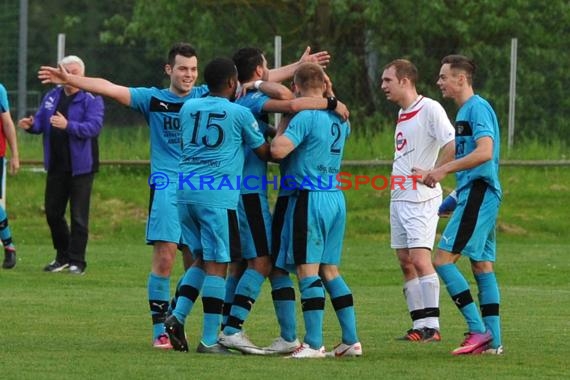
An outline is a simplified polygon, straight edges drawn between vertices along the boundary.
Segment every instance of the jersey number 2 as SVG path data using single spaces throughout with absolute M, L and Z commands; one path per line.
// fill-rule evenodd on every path
M 331 145 L 330 148 L 330 152 L 333 154 L 337 155 L 341 153 L 340 141 L 342 133 L 341 130 L 340 125 L 334 122 L 331 126 L 331 134 L 334 138 L 334 140 Z

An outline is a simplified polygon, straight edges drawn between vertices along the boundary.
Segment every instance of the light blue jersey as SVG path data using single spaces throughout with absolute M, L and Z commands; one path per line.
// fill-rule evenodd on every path
M 495 112 L 487 101 L 478 95 L 473 95 L 466 103 L 461 106 L 456 117 L 455 125 L 456 159 L 459 159 L 471 153 L 476 147 L 476 140 L 487 136 L 493 139 L 493 155 L 492 159 L 480 165 L 470 169 L 456 172 L 457 188 L 458 192 L 469 186 L 475 181 L 480 179 L 486 182 L 499 198 L 502 198 L 502 192 L 499 180 L 500 135 L 498 121 Z
M 8 98 L 6 89 L 5 88 L 1 83 L 0 85 L 0 113 L 8 112 L 10 110 Z
M 242 177 L 244 180 L 241 190 L 241 194 L 258 193 L 267 193 L 267 185 L 263 180 L 267 174 L 267 162 L 262 160 L 250 149 L 246 147 L 245 152 L 244 168 Z M 250 109 L 255 118 L 258 123 L 260 131 L 264 136 L 268 128 L 267 120 L 269 116 L 263 110 L 264 105 L 271 98 L 260 91 L 248 91 L 245 95 L 237 99 L 236 103 Z
M 136 88 L 129 88 L 131 99 L 130 107 L 143 114 L 150 129 L 151 173 L 165 173 L 171 182 L 175 183 L 178 179 L 178 164 L 181 153 L 181 125 L 179 117 L 179 112 L 184 102 L 190 99 L 202 97 L 208 93 L 207 85 L 193 87 L 190 93 L 184 97 L 180 97 L 172 93 L 169 89 L 147 88 L 140 87 Z
M 241 177 L 244 161 L 244 148 L 255 149 L 261 146 L 265 141 L 256 121 L 249 109 L 231 102 L 225 98 L 210 96 L 203 99 L 188 100 L 180 111 L 183 144 L 180 171 L 178 198 L 178 203 L 193 203 L 215 207 L 233 209 L 237 208 L 241 184 Z
M 333 111 L 313 110 L 306 110 L 298 113 L 291 121 L 284 134 L 295 145 L 295 150 L 291 153 L 287 167 L 288 174 L 294 176 L 296 190 L 323 191 L 339 191 L 340 182 L 336 179 L 340 169 L 345 142 L 350 132 L 349 123 L 342 121 Z M 282 182 L 289 178 L 283 177 Z

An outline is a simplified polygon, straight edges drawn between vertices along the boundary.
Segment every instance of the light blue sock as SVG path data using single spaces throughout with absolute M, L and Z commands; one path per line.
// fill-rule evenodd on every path
M 478 285 L 479 293 L 479 302 L 483 320 L 486 326 L 491 332 L 493 336 L 492 347 L 497 348 L 502 344 L 501 339 L 501 327 L 499 310 L 500 300 L 500 293 L 495 273 L 493 272 L 477 274 L 475 278 Z
M 260 292 L 265 277 L 255 270 L 253 269 L 247 269 L 242 276 L 237 285 L 233 304 L 230 311 L 230 315 L 224 329 L 224 334 L 234 334 L 242 330 L 243 324 L 247 318 Z
M 176 304 L 176 306 L 172 313 L 180 323 L 184 324 L 187 317 L 191 311 L 202 288 L 206 274 L 202 268 L 191 266 L 185 273 L 180 283 L 180 286 L 178 290 L 179 295 Z
M 342 332 L 342 343 L 350 345 L 358 342 L 359 340 L 357 335 L 355 311 L 354 306 L 352 293 L 341 275 L 328 282 L 324 282 L 325 287 L 330 296 L 332 304 L 340 324 Z
M 301 301 L 305 326 L 306 334 L 304 338 L 304 342 L 314 349 L 320 349 L 323 344 L 323 326 L 325 295 L 321 279 L 317 276 L 311 276 L 300 280 L 299 285 L 301 293 Z
M 225 296 L 225 279 L 219 276 L 210 275 L 206 275 L 203 286 L 202 293 L 202 299 L 204 315 L 203 324 L 202 343 L 208 346 L 210 346 L 217 343 L 222 314 L 222 310 Z
M 289 275 L 282 275 L 270 278 L 272 293 L 273 304 L 278 323 L 280 327 L 280 336 L 285 340 L 292 343 L 297 338 L 296 331 L 296 315 L 295 292 L 293 283 Z
M 230 312 L 234 299 L 236 289 L 239 279 L 233 276 L 228 276 L 226 279 L 226 290 L 223 309 L 222 324 L 222 330 L 225 328 Z
M 3 207 L 0 206 L 0 240 L 1 240 L 4 247 L 13 247 L 12 235 L 11 234 L 10 228 L 8 224 L 8 218 L 6 213 Z
M 165 333 L 164 321 L 168 307 L 170 296 L 170 277 L 166 277 L 160 276 L 151 272 L 149 275 L 147 284 L 148 290 L 148 296 L 151 315 L 153 322 L 153 340 L 157 338 L 160 335 Z
M 479 333 L 484 333 L 486 329 L 476 304 L 474 303 L 470 292 L 468 283 L 455 264 L 447 264 L 436 267 L 436 271 L 445 284 L 448 292 L 454 302 L 464 316 L 470 332 Z

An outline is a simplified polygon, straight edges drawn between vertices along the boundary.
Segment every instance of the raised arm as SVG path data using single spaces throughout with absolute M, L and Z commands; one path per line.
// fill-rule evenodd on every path
M 311 54 L 311 49 L 308 45 L 300 59 L 296 62 L 279 68 L 271 69 L 269 72 L 269 80 L 273 82 L 280 82 L 289 79 L 293 77 L 295 71 L 301 63 L 307 62 L 311 62 L 316 63 L 324 67 L 330 62 L 330 54 L 326 51 L 318 52 Z
M 128 87 L 115 84 L 105 79 L 101 78 L 87 77 L 75 75 L 68 73 L 62 65 L 59 65 L 58 68 L 47 66 L 42 66 L 38 72 L 38 77 L 43 84 L 65 84 L 108 97 L 126 106 L 129 106 L 131 101 L 131 96 Z

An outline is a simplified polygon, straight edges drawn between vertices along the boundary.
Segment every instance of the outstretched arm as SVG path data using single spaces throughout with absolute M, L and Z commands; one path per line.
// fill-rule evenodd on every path
M 130 90 L 127 87 L 118 85 L 102 78 L 87 77 L 69 74 L 61 64 L 56 68 L 42 65 L 38 73 L 38 77 L 43 84 L 65 84 L 105 96 L 111 98 L 124 105 L 129 107 L 131 100 Z

